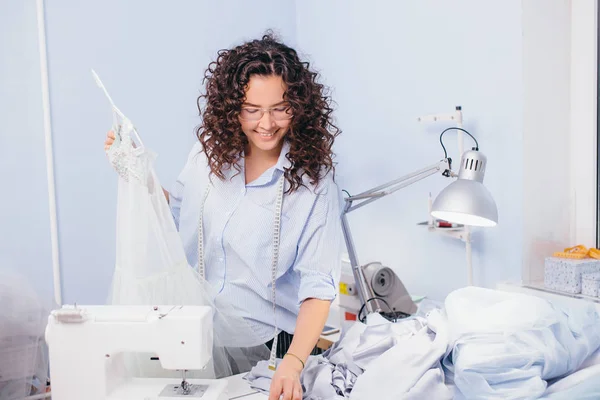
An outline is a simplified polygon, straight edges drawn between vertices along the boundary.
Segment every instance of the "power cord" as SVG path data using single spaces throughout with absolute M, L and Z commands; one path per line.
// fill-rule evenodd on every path
M 357 316 L 358 320 L 363 323 L 365 323 L 366 319 L 366 314 L 364 318 L 361 317 L 361 316 L 365 308 L 367 303 L 371 301 L 378 300 L 382 302 L 387 306 L 390 311 L 390 313 L 394 314 L 394 312 L 387 301 L 384 299 L 380 297 L 373 297 L 369 299 L 361 306 L 361 307 Z M 394 322 L 397 322 L 397 318 L 395 316 L 394 318 Z
M 445 129 L 440 135 L 440 143 L 444 151 L 444 155 L 446 160 L 448 158 L 447 151 L 443 142 L 442 138 L 444 134 L 445 133 L 450 130 L 458 130 L 463 132 L 467 134 L 472 138 L 475 143 L 476 147 L 472 149 L 475 150 L 479 150 L 478 142 L 477 142 L 476 138 L 467 131 L 464 129 L 456 127 L 452 127 Z

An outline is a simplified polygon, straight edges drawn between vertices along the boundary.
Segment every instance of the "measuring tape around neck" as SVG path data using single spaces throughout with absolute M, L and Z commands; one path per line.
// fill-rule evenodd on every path
M 278 342 L 278 332 L 276 308 L 276 287 L 277 269 L 279 254 L 279 249 L 281 229 L 281 217 L 283 202 L 285 176 L 283 173 L 278 181 L 278 185 L 275 207 L 275 212 L 273 224 L 272 272 L 272 302 L 274 318 L 274 335 L 272 347 L 270 355 L 269 365 L 269 369 L 275 370 L 276 351 Z M 200 206 L 200 215 L 198 227 L 198 274 L 205 280 L 204 248 L 203 219 L 205 203 L 209 194 L 211 185 L 209 183 Z

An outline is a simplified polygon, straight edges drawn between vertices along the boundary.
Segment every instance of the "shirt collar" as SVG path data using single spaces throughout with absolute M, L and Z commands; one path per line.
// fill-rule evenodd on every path
M 248 186 L 257 186 L 264 185 L 270 183 L 274 180 L 276 170 L 281 172 L 285 172 L 285 168 L 289 168 L 291 166 L 291 162 L 286 157 L 289 152 L 291 146 L 288 141 L 284 141 L 277 163 L 272 167 L 267 170 L 258 178 L 254 181 L 248 184 Z

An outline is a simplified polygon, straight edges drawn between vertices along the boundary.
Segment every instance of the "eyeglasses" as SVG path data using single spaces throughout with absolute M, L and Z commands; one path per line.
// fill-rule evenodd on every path
M 265 112 L 269 112 L 272 118 L 277 121 L 289 120 L 294 116 L 291 112 L 291 107 L 288 105 L 279 106 L 270 108 L 244 107 L 242 107 L 239 115 L 241 119 L 248 121 L 259 121 L 263 116 Z

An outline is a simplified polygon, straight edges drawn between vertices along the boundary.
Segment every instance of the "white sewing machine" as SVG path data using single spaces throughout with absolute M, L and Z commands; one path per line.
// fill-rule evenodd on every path
M 64 308 L 51 312 L 45 334 L 49 352 L 52 398 L 58 400 L 164 400 L 184 398 L 210 400 L 229 400 L 226 380 L 185 379 L 186 371 L 203 370 L 211 361 L 213 340 L 212 313 L 210 307 L 192 306 L 62 306 Z M 127 359 L 133 353 L 154 354 L 163 369 L 182 372 L 183 379 L 133 377 L 127 371 Z

